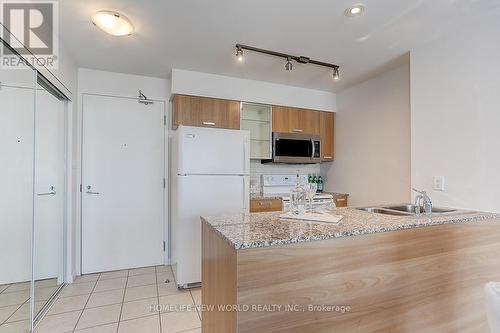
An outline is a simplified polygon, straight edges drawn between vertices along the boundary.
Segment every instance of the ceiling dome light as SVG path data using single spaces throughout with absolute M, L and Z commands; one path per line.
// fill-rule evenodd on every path
M 286 71 L 290 71 L 293 70 L 293 64 L 291 62 L 291 58 L 289 57 L 288 56 L 287 61 L 285 65 L 285 69 Z
M 345 10 L 344 14 L 349 17 L 353 17 L 361 15 L 365 10 L 365 7 L 361 5 L 353 5 Z
M 241 62 L 243 61 L 243 51 L 241 47 L 238 47 L 236 52 L 236 56 L 238 61 Z
M 94 15 L 92 20 L 93 24 L 103 31 L 111 35 L 116 36 L 126 36 L 131 35 L 134 31 L 134 27 L 130 20 L 124 16 L 119 13 L 112 11 L 102 10 L 104 11 L 99 11 Z

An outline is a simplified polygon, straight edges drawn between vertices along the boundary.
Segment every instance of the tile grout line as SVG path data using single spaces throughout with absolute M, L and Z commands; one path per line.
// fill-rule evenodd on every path
M 155 266 L 155 274 L 156 282 L 157 298 L 158 308 L 155 310 L 158 310 L 159 328 L 159 333 L 162 333 L 162 327 L 161 314 L 159 290 L 158 279 L 158 273 L 157 266 Z
M 1 326 L 7 323 L 8 320 L 25 304 L 30 301 L 29 297 L 28 300 L 27 300 L 18 306 L 18 308 L 2 322 L 0 323 L 0 327 Z M 23 320 L 19 320 L 17 321 L 12 321 L 15 322 L 21 321 Z M 15 306 L 17 305 L 13 305 L 11 306 Z
M 1 292 L 0 290 L 0 294 L 1 294 L 11 286 L 13 284 L 5 284 L 1 286 L 0 289 L 3 288 L 4 288 Z
M 87 327 L 81 329 L 83 330 L 87 330 L 96 328 L 109 325 L 116 324 L 119 322 L 111 322 L 113 323 L 109 323 L 99 324 L 95 326 Z M 68 332 L 71 333 L 73 332 Z M 77 330 L 76 332 L 78 332 Z
M 75 331 L 78 324 L 88 303 L 93 292 L 96 287 L 98 282 L 100 278 L 100 273 L 97 279 L 94 283 L 94 285 L 89 295 L 88 296 L 87 300 L 85 303 L 83 310 L 81 310 L 80 316 L 79 316 L 77 321 L 76 322 L 73 330 L 71 331 L 73 332 Z
M 80 330 L 87 330 L 109 325 L 118 324 L 118 321 L 114 321 L 116 322 L 104 323 L 93 326 L 83 328 Z M 121 322 L 134 321 L 132 320 L 147 318 L 152 317 L 157 315 L 155 314 L 149 314 L 147 315 L 143 315 L 136 317 L 119 321 Z M 77 330 L 76 332 L 78 332 Z
M 201 323 L 201 316 L 199 311 L 198 310 L 198 305 L 195 300 L 192 292 L 190 288 L 189 291 L 189 292 L 192 299 L 193 303 L 195 306 L 197 314 L 200 320 Z
M 117 328 L 116 329 L 116 333 L 118 333 L 120 325 L 121 318 L 123 309 L 123 305 L 124 303 L 125 297 L 127 290 L 128 281 L 130 274 L 130 270 L 127 271 L 127 276 L 125 285 L 124 292 L 122 299 L 122 300 L 119 317 L 118 320 Z

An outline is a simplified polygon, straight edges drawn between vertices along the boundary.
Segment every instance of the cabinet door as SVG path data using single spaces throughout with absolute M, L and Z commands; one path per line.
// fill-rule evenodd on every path
M 176 95 L 173 101 L 173 119 L 172 124 L 174 129 L 179 125 L 220 128 L 233 129 L 240 129 L 240 107 L 239 102 L 211 98 L 180 95 Z
M 250 200 L 250 212 L 264 212 L 281 211 L 282 209 L 282 200 L 280 199 L 254 199 Z
M 320 135 L 319 124 L 319 112 L 313 110 L 303 109 L 291 108 L 290 117 L 290 131 L 293 133 L 302 133 L 307 134 Z
M 321 147 L 321 159 L 324 161 L 332 161 L 334 156 L 334 112 L 320 112 L 320 125 Z
M 319 111 L 279 106 L 273 106 L 273 132 L 290 133 L 299 133 L 319 135 Z
M 348 197 L 346 196 L 342 196 L 334 199 L 336 207 L 347 207 L 348 205 Z
M 290 110 L 291 108 L 280 106 L 273 106 L 272 109 L 272 130 L 273 132 L 282 133 L 288 133 L 291 131 L 290 128 Z

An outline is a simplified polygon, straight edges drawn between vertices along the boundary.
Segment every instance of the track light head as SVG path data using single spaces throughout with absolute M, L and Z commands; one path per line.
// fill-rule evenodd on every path
M 236 56 L 238 61 L 241 62 L 243 61 L 243 51 L 241 47 L 237 47 Z
M 287 61 L 285 65 L 285 69 L 286 71 L 290 71 L 293 70 L 293 65 L 291 61 L 291 58 L 289 57 L 288 56 Z
M 333 74 L 333 79 L 335 80 L 339 80 L 340 78 L 339 72 L 339 68 L 337 66 L 335 69 L 334 67 Z

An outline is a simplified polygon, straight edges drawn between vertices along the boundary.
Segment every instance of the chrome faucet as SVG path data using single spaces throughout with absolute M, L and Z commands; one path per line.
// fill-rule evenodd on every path
M 428 215 L 432 214 L 432 201 L 425 191 L 418 190 L 414 188 L 412 190 L 420 194 L 416 196 L 415 201 L 415 214 L 419 217 L 422 213 L 422 209 L 423 207 L 424 215 Z

